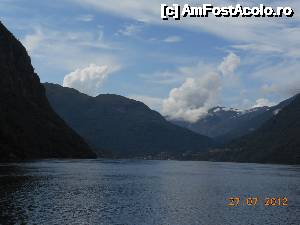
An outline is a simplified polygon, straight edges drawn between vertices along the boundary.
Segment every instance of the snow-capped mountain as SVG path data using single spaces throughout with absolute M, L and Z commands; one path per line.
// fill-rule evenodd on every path
M 272 117 L 277 115 L 282 108 L 289 104 L 293 98 L 290 98 L 273 107 L 262 107 L 254 108 L 247 110 L 242 110 L 217 106 L 209 110 L 207 115 L 203 118 L 194 123 L 191 123 L 184 121 L 173 120 L 172 122 L 178 125 L 189 129 L 193 131 L 213 138 L 217 140 L 222 143 L 227 142 L 233 139 L 246 135 L 260 127 L 262 124 Z

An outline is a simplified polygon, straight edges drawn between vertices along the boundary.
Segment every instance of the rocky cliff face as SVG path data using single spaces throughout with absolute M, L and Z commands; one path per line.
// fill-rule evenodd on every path
M 6 29 L 4 25 L 0 22 L 0 160 L 25 159 L 48 158 L 77 158 L 94 157 L 94 154 L 80 136 L 67 126 L 63 120 L 52 110 L 45 95 L 44 87 L 40 83 L 39 78 L 32 67 L 30 58 L 21 43 Z

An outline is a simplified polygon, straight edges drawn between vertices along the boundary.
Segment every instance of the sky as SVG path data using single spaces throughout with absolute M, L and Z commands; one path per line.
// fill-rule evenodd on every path
M 25 46 L 32 59 L 32 63 L 42 82 L 56 83 L 77 89 L 84 93 L 94 96 L 107 93 L 117 94 L 141 101 L 170 118 L 194 122 L 206 115 L 208 109 L 217 105 L 241 109 L 273 105 L 300 92 L 300 0 L 253 0 L 249 1 L 225 0 L 206 1 L 170 0 L 53 0 L 49 1 L 31 0 L 0 0 L 0 19 L 6 26 Z M 291 6 L 295 12 L 293 18 L 218 18 L 211 16 L 207 18 L 185 18 L 179 21 L 172 20 L 164 21 L 160 19 L 160 7 L 162 3 L 171 4 L 175 3 L 182 4 L 188 3 L 195 6 L 199 6 L 204 3 L 212 3 L 217 6 L 241 4 L 247 6 L 256 6 L 263 3 L 269 6 Z

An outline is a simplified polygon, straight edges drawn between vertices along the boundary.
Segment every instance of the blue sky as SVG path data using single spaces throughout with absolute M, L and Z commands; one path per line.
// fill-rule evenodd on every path
M 160 16 L 160 3 L 190 3 L 198 6 L 206 1 L 117 0 L 54 0 L 50 1 L 30 0 L 0 0 L 0 19 L 26 47 L 32 58 L 32 63 L 42 82 L 52 82 L 75 88 L 94 96 L 101 93 L 115 93 L 142 101 L 152 108 L 168 116 L 193 122 L 205 114 L 210 107 L 217 105 L 246 109 L 256 106 L 271 105 L 300 92 L 300 25 L 300 2 L 296 0 L 251 1 L 250 6 L 262 3 L 273 6 L 291 6 L 295 12 L 294 18 L 249 18 L 245 19 L 231 18 L 195 18 L 178 21 L 161 21 Z M 239 1 L 211 1 L 217 6 L 235 4 Z

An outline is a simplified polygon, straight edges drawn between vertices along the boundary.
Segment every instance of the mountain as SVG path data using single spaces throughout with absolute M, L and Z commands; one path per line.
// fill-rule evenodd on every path
M 185 127 L 195 132 L 214 138 L 224 135 L 232 131 L 237 129 L 243 122 L 249 120 L 259 114 L 266 111 L 266 108 L 258 108 L 250 111 L 244 112 L 236 109 L 221 107 L 217 106 L 209 110 L 207 115 L 194 123 L 187 122 L 183 121 L 171 121 L 174 123 L 183 127 Z
M 65 124 L 65 123 L 51 108 L 46 97 L 44 88 L 40 83 L 40 81 L 31 64 L 31 60 L 22 44 L 8 31 L 4 25 L 0 22 L 0 72 L 1 70 L 0 89 L 0 161 L 48 158 L 80 158 L 95 157 L 95 155 L 81 137 Z
M 261 107 L 243 111 L 235 109 L 222 107 L 216 107 L 209 110 L 207 115 L 203 118 L 194 123 L 191 123 L 183 121 L 170 121 L 175 124 L 189 129 L 200 134 L 213 138 L 220 143 L 227 143 L 236 138 L 241 137 L 248 134 L 257 129 L 265 122 L 271 118 L 276 114 L 284 107 L 288 105 L 294 98 L 291 98 L 273 107 Z
M 163 152 L 173 155 L 179 155 L 186 152 L 196 152 L 205 150 L 212 145 L 212 139 L 195 133 L 168 122 L 157 112 L 150 109 L 143 103 L 120 96 L 108 94 L 91 97 L 81 93 L 74 89 L 62 87 L 60 85 L 45 83 L 46 93 L 50 103 L 57 113 L 73 128 L 95 149 L 101 152 L 104 150 L 113 152 L 116 157 L 133 157 L 159 154 Z
M 252 133 L 248 135 L 233 141 L 227 146 L 227 150 L 217 155 L 218 160 L 248 162 L 276 163 L 295 164 L 300 164 L 300 93 L 297 96 L 293 97 L 291 102 L 265 123 L 258 129 Z

